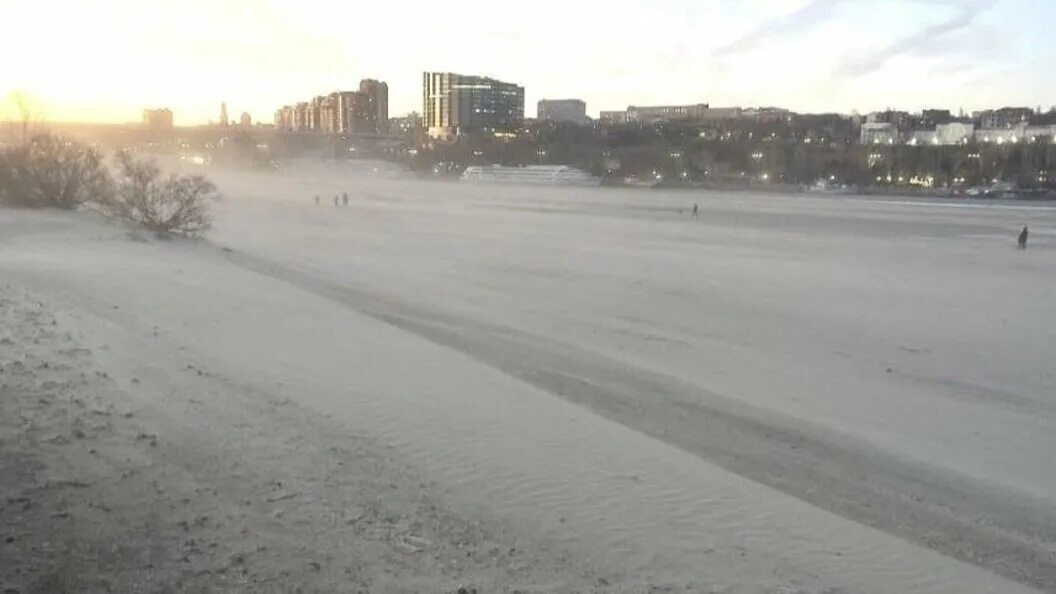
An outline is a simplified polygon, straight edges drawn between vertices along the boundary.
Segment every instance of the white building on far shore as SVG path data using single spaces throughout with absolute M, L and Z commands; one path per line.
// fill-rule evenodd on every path
M 958 122 L 937 125 L 935 130 L 936 140 L 936 144 L 943 145 L 952 145 L 965 144 L 973 137 L 975 130 L 974 124 Z
M 896 144 L 899 140 L 899 134 L 898 130 L 894 124 L 883 122 L 870 122 L 862 124 L 861 131 L 861 144 L 866 145 L 889 144 Z

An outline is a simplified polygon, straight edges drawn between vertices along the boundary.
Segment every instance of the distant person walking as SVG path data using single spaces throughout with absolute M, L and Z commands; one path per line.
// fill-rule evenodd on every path
M 1028 227 L 1025 226 L 1019 235 L 1018 240 L 1018 245 L 1020 249 L 1026 249 L 1029 236 L 1029 232 Z
M 695 203 L 693 207 L 692 214 L 694 217 L 698 217 L 699 213 L 698 203 Z
M 336 193 L 335 192 L 334 199 L 334 205 L 335 207 L 339 206 L 340 199 L 340 195 Z
M 314 199 L 316 206 L 319 206 L 320 204 L 320 196 L 315 194 Z
M 347 207 L 349 203 L 349 197 L 347 191 L 342 193 L 342 198 L 343 206 Z

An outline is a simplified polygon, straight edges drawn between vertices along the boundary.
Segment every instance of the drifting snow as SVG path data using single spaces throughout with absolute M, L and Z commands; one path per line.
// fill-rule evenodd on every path
M 1012 592 L 1056 588 L 1056 494 L 1055 370 L 1049 356 L 1056 337 L 1056 242 L 1051 233 L 1056 212 L 1043 208 L 967 208 L 877 200 L 460 185 L 409 180 L 371 171 L 306 165 L 273 174 L 211 172 L 224 193 L 208 243 L 128 241 L 124 231 L 84 215 L 2 212 L 4 280 L 44 295 L 79 315 L 78 327 L 110 348 L 94 355 L 115 374 L 166 377 L 193 363 L 210 373 L 183 379 L 178 394 L 201 387 L 231 415 L 255 398 L 294 402 L 307 412 L 297 426 L 310 433 L 312 417 L 385 446 L 438 485 L 420 487 L 459 517 L 477 518 L 494 534 L 514 534 L 531 559 L 517 574 L 510 560 L 498 560 L 486 583 L 570 589 L 663 585 L 695 591 L 759 592 L 839 588 L 855 592 Z M 259 475 L 290 461 L 237 442 L 228 444 Z M 177 388 L 160 380 L 138 397 L 151 401 L 173 398 Z M 1024 223 L 1032 228 L 1032 248 L 1015 250 L 1015 235 Z M 187 424 L 202 415 L 190 408 L 166 407 Z M 348 191 L 350 207 L 333 207 L 332 195 Z M 562 567 L 541 551 L 567 550 Z M 472 565 L 459 578 L 485 575 Z

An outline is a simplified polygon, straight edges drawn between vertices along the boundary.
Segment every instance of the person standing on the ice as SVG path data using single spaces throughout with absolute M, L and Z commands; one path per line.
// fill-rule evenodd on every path
M 316 206 L 319 206 L 320 204 L 320 196 L 315 194 L 314 199 Z
M 349 197 L 347 191 L 342 193 L 342 201 L 344 206 L 347 207 L 349 203 Z
M 696 217 L 698 216 L 699 212 L 698 204 L 696 202 L 693 207 L 692 214 L 695 218 Z
M 339 201 L 340 197 L 339 194 L 335 193 L 334 198 L 334 205 L 335 207 L 339 206 Z
M 1019 235 L 1018 240 L 1018 245 L 1020 249 L 1026 249 L 1029 235 L 1029 229 L 1025 226 Z

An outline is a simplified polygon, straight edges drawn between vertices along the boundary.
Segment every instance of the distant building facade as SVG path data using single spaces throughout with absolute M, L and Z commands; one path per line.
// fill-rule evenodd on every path
M 220 126 L 225 127 L 229 126 L 229 120 L 227 106 L 226 102 L 221 102 L 220 119 Z
M 585 125 L 589 123 L 589 119 L 586 114 L 586 103 L 578 99 L 571 99 L 551 100 L 545 99 L 539 101 L 537 105 L 537 119 L 559 122 L 568 122 L 580 125 Z
M 645 106 L 630 106 L 624 111 L 601 111 L 599 119 L 604 123 L 614 124 L 639 123 L 651 123 L 677 121 L 712 122 L 742 118 L 751 118 L 761 121 L 773 118 L 785 118 L 789 112 L 775 108 L 743 109 L 739 107 L 712 108 L 708 103 L 685 105 Z
M 240 117 L 240 123 L 241 127 L 246 128 L 250 128 L 252 125 L 252 119 L 251 115 L 247 112 L 243 112 Z
M 910 113 L 905 111 L 889 110 L 871 113 L 866 116 L 866 124 L 890 124 L 898 132 L 906 131 L 913 128 L 914 119 Z
M 383 132 L 387 126 L 388 116 L 388 84 L 372 79 L 361 80 L 359 91 L 340 91 L 318 96 L 309 101 L 285 106 L 275 112 L 275 125 L 278 130 L 290 132 L 314 132 L 326 134 L 375 134 Z
M 974 137 L 975 127 L 973 123 L 951 122 L 937 125 L 935 130 L 936 136 L 936 144 L 945 145 L 947 146 L 967 143 Z
M 173 126 L 173 114 L 168 108 L 161 108 L 159 109 L 146 109 L 143 111 L 142 122 L 145 127 L 153 129 L 171 129 Z
M 1032 142 L 1047 142 L 1051 143 L 1056 142 L 1056 125 L 1039 125 L 1037 126 L 1026 126 L 1025 131 L 1024 138 Z
M 860 143 L 864 145 L 885 144 L 894 144 L 899 141 L 900 136 L 898 129 L 894 123 L 886 122 L 868 122 L 861 125 Z
M 685 120 L 702 120 L 710 108 L 709 104 L 695 104 L 693 105 L 647 106 L 631 106 L 627 108 L 628 121 L 651 122 Z
M 616 125 L 629 123 L 627 110 L 615 111 L 607 110 L 600 112 L 599 117 L 600 121 L 604 123 Z
M 293 130 L 301 132 L 308 131 L 309 119 L 308 115 L 310 110 L 309 102 L 301 102 L 296 104 L 294 115 L 294 126 Z
M 290 106 L 284 106 L 275 111 L 273 121 L 277 130 L 292 130 L 292 122 L 293 108 Z
M 395 117 L 389 119 L 389 131 L 393 133 L 405 133 L 421 129 L 422 125 L 422 120 L 420 115 L 416 112 L 412 112 L 403 116 Z
M 1022 124 L 1028 123 L 1035 114 L 1033 109 L 1023 107 L 1007 107 L 999 109 L 977 112 L 973 115 L 980 128 L 985 129 L 990 129 L 1013 128 Z
M 1001 128 L 980 128 L 975 130 L 974 137 L 976 142 L 988 144 L 1020 143 L 1018 142 L 1032 143 L 1043 142 L 1047 143 L 1056 142 L 1056 125 L 1030 126 L 1023 122 L 1013 127 Z
M 701 119 L 704 121 L 717 121 L 737 119 L 742 117 L 743 109 L 739 107 L 714 108 L 710 107 L 701 114 Z
M 939 143 L 939 139 L 935 130 L 915 130 L 910 133 L 906 143 L 913 146 L 938 145 Z
M 497 132 L 513 132 L 522 126 L 524 121 L 524 87 L 486 77 L 453 73 L 425 72 L 423 76 L 423 125 L 431 138 L 451 138 L 467 134 Z
M 940 125 L 951 123 L 955 119 L 951 111 L 947 109 L 924 109 L 917 123 L 918 129 L 930 129 Z
M 750 119 L 763 123 L 768 123 L 786 120 L 791 116 L 791 112 L 787 109 L 775 107 L 760 107 L 756 108 L 747 108 L 740 111 L 738 117 Z M 709 109 L 706 113 L 709 113 L 714 110 Z
M 388 127 L 389 113 L 388 106 L 388 87 L 387 83 L 372 79 L 365 79 L 360 82 L 359 91 L 365 98 L 369 105 L 369 109 L 374 112 L 372 118 L 376 132 L 385 131 Z

